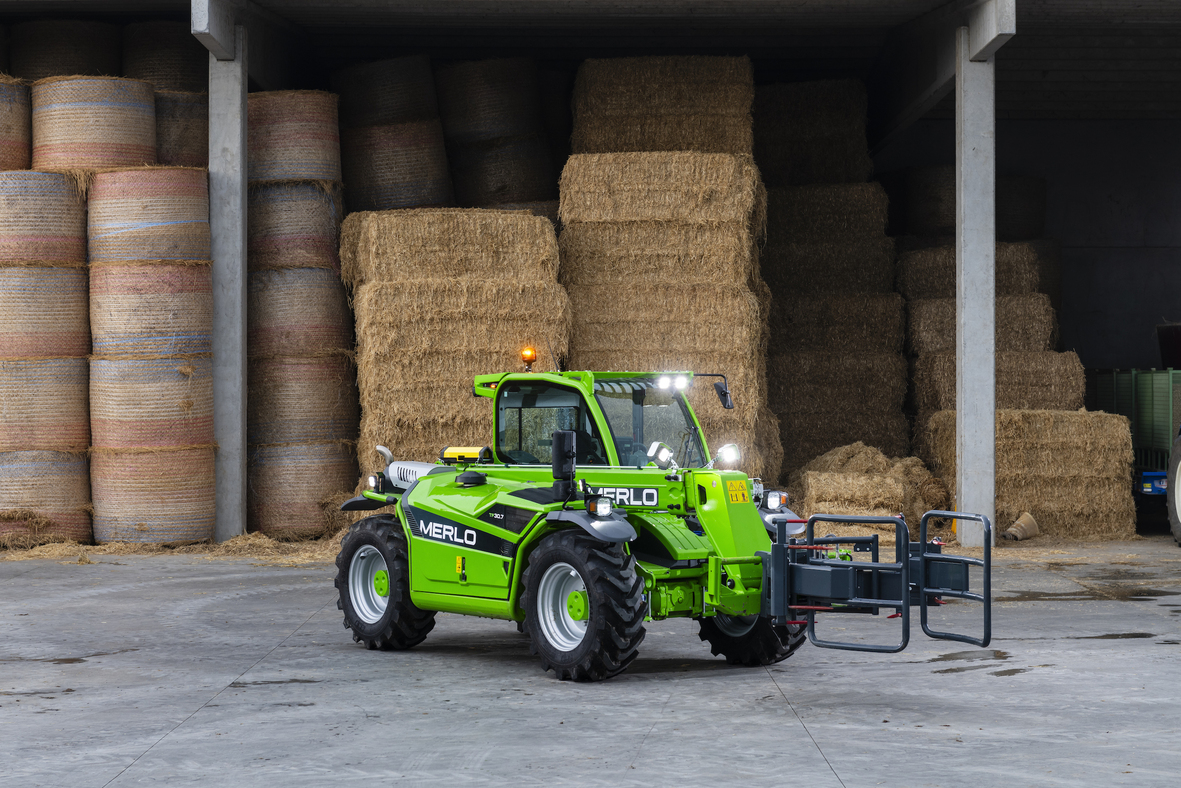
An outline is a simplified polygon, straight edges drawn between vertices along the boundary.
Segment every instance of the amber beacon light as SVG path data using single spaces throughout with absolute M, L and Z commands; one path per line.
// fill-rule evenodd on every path
M 531 368 L 537 359 L 537 354 L 535 349 L 531 347 L 525 347 L 521 352 L 521 358 L 526 368 L 526 372 L 531 372 Z

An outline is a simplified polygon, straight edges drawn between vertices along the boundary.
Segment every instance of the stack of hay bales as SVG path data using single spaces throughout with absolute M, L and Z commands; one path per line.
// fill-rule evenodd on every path
M 369 211 L 430 206 L 448 206 L 455 202 L 430 61 L 426 56 L 409 56 L 351 67 L 333 73 L 333 88 L 340 96 L 341 156 L 349 211 Z
M 570 300 L 557 282 L 558 250 L 553 228 L 548 220 L 521 212 L 449 209 L 352 213 L 342 229 L 342 272 L 352 288 L 357 330 L 358 378 L 361 400 L 361 463 L 366 474 L 382 468 L 373 446 L 386 444 L 400 460 L 435 461 L 445 445 L 488 445 L 491 440 L 488 401 L 471 396 L 472 377 L 519 368 L 519 349 L 528 345 L 564 358 L 568 352 L 570 332 Z
M 248 304 L 248 527 L 276 538 L 295 539 L 320 536 L 329 527 L 321 503 L 356 484 L 354 444 L 357 435 L 358 407 L 348 304 L 339 273 L 337 242 L 340 219 L 341 163 L 337 140 L 336 95 L 321 92 L 287 91 L 249 95 Z
M 534 207 L 540 215 L 552 214 L 553 210 L 535 204 L 550 202 L 556 198 L 557 185 L 548 136 L 542 118 L 540 85 L 536 63 L 529 57 L 454 63 L 439 69 L 436 75 L 439 106 L 457 204 L 466 207 Z
M 121 74 L 120 28 L 116 25 L 94 21 L 49 19 L 24 22 L 13 26 L 10 35 L 10 74 L 31 83 L 52 76 L 76 75 L 99 76 Z
M 90 263 L 90 320 L 94 352 L 90 366 L 90 397 L 94 533 L 96 542 L 191 542 L 211 539 L 214 533 L 215 501 L 212 370 L 212 294 L 207 173 L 191 168 L 142 168 L 98 173 L 91 184 L 88 219 L 88 255 Z
M 872 160 L 869 155 L 866 134 L 867 97 L 863 84 L 856 80 L 828 80 L 822 81 L 760 86 L 756 91 L 754 103 L 754 154 L 768 187 L 829 183 L 862 183 L 868 180 L 872 169 Z
M 84 77 L 64 76 L 40 79 L 32 85 L 32 167 L 37 170 L 65 172 L 75 176 L 106 169 L 156 164 L 156 134 L 155 103 L 152 85 L 142 81 L 109 77 Z
M 1132 491 L 1132 471 L 1133 453 L 1128 419 L 1121 415 L 1080 411 L 1022 410 L 998 410 L 996 416 L 996 527 L 1004 530 L 1026 510 L 1035 516 L 1041 533 L 1057 537 L 1087 540 L 1134 538 L 1136 517 Z M 956 471 L 955 411 L 944 411 L 931 416 L 927 428 L 934 459 L 933 468 L 954 491 Z
M 24 171 L 0 171 L 0 547 L 26 547 L 57 540 L 91 541 L 90 477 L 86 453 L 90 438 L 86 355 L 90 352 L 86 267 L 86 212 L 84 203 L 65 175 Z M 11 149 L 4 151 L 10 165 L 14 162 Z
M 722 410 L 708 378 L 695 385 L 690 396 L 711 447 L 737 442 L 745 454 L 742 466 L 750 475 L 775 480 L 780 460 L 774 418 L 766 406 L 765 352 L 765 299 L 760 299 L 756 242 L 763 229 L 763 185 L 749 157 L 691 152 L 576 154 L 567 163 L 561 180 L 562 260 L 561 280 L 568 290 L 575 310 L 570 367 L 597 370 L 679 370 L 726 374 L 736 404 L 733 411 Z

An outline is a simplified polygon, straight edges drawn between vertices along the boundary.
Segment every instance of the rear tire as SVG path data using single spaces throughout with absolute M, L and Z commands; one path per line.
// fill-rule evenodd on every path
M 525 632 L 530 636 L 530 651 L 540 657 L 544 670 L 553 670 L 560 680 L 591 681 L 603 680 L 623 672 L 635 658 L 646 633 L 644 623 L 649 606 L 643 595 L 643 580 L 635 570 L 635 559 L 616 544 L 606 544 L 580 532 L 563 531 L 544 538 L 530 556 L 524 575 Z M 586 618 L 575 618 L 569 611 L 569 597 L 582 595 Z
M 710 644 L 712 654 L 724 656 L 729 664 L 752 666 L 764 666 L 780 662 L 789 657 L 806 641 L 806 625 L 773 626 L 769 618 L 761 616 L 740 617 L 719 614 L 712 617 L 699 619 L 700 628 L 699 637 Z
M 1168 515 L 1171 531 L 1175 541 L 1181 546 L 1181 436 L 1175 438 L 1171 449 L 1168 467 L 1166 496 Z
M 418 609 L 410 599 L 408 547 L 400 524 L 394 515 L 382 514 L 369 517 L 354 524 L 343 540 L 336 562 L 338 569 L 335 585 L 339 592 L 338 607 L 344 614 L 344 626 L 352 630 L 354 641 L 364 643 L 368 649 L 407 649 L 422 642 L 435 625 L 435 612 Z

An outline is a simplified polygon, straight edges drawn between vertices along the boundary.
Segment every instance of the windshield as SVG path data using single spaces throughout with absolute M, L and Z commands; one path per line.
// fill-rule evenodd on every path
M 659 388 L 655 380 L 644 378 L 599 379 L 594 382 L 595 395 L 608 422 L 621 465 L 645 465 L 649 462 L 646 449 L 654 442 L 665 443 L 674 450 L 674 457 L 678 467 L 701 467 L 705 465 L 704 454 L 698 434 L 683 394 L 673 390 Z
M 606 453 L 581 395 L 574 390 L 544 382 L 512 382 L 499 392 L 497 402 L 497 435 L 496 448 L 500 461 L 512 464 L 549 464 L 552 458 L 552 433 L 561 430 L 572 430 L 576 432 L 575 448 L 577 464 L 607 465 Z

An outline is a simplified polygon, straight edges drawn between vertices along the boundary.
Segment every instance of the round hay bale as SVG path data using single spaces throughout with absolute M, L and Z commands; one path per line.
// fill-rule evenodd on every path
M 251 447 L 248 460 L 247 522 L 250 532 L 261 532 L 275 538 L 287 540 L 314 538 L 325 534 L 332 525 L 323 508 L 325 499 L 355 487 L 358 476 L 357 464 L 352 447 L 335 442 Z
M 31 104 L 28 86 L 18 80 L 0 74 L 0 170 L 23 170 L 29 168 L 31 160 Z
M 181 263 L 197 263 L 211 260 L 210 244 L 208 176 L 204 170 L 184 168 L 145 168 L 125 171 L 99 173 L 95 176 L 89 191 L 88 232 L 88 254 L 91 265 L 142 261 Z
M 88 461 L 84 454 L 47 451 L 16 451 L 0 453 L 0 548 L 28 548 L 41 544 L 71 540 L 88 544 L 92 538 L 89 509 L 90 503 L 90 479 Z
M 529 58 L 510 58 L 457 63 L 437 70 L 436 77 L 439 109 L 445 136 L 450 143 L 467 144 L 510 137 L 521 137 L 543 131 L 539 79 L 535 62 Z
M 250 274 L 248 285 L 248 309 L 247 354 L 256 358 L 282 355 L 305 356 L 351 352 L 353 345 L 353 319 L 343 284 L 335 273 L 326 269 L 303 268 L 259 271 Z
M 208 93 L 157 91 L 155 97 L 157 162 L 162 165 L 205 168 L 208 164 Z
M 438 119 L 344 130 L 341 136 L 348 212 L 386 210 L 403 208 L 449 206 L 454 204 L 452 183 L 442 129 Z
M 163 356 L 211 353 L 213 315 L 211 270 L 209 266 L 178 266 L 151 264 L 123 266 L 98 266 L 90 268 L 90 319 L 94 353 L 101 355 Z
M 557 179 L 553 170 L 548 141 L 543 135 L 531 135 L 525 137 L 464 145 L 455 145 L 450 148 L 450 160 L 456 200 L 462 207 L 480 207 L 503 203 L 548 201 L 557 198 Z
M 209 540 L 214 536 L 216 502 L 214 448 L 187 447 L 174 450 L 163 449 L 150 451 L 106 450 L 95 451 L 91 459 L 91 476 L 94 540 L 100 544 L 114 542 L 156 543 L 195 542 Z
M 133 448 L 205 445 L 214 443 L 212 362 L 210 358 L 190 359 L 161 359 L 92 360 L 90 368 L 90 415 L 93 446 L 101 448 Z
M 49 358 L 32 360 L 0 360 L 0 451 L 35 449 L 66 451 L 83 451 L 89 445 L 88 366 L 86 358 Z
M 191 33 L 189 23 L 157 20 L 128 24 L 123 28 L 122 76 L 152 83 L 156 90 L 199 92 L 207 90 L 209 56 L 206 49 Z
M 247 249 L 249 270 L 281 268 L 324 268 L 339 272 L 340 264 L 338 251 L 339 227 L 342 211 L 340 188 L 326 190 L 313 183 L 274 183 L 252 187 L 248 197 Z
M 37 170 L 63 171 L 151 165 L 156 163 L 155 103 L 151 84 L 141 81 L 108 77 L 71 77 L 45 78 L 32 85 L 32 167 Z
M 255 360 L 248 368 L 248 412 L 247 439 L 250 444 L 302 443 L 328 441 L 354 441 L 358 435 L 359 407 L 355 373 L 350 359 L 337 356 L 313 357 L 297 357 L 285 356 Z
M 320 91 L 295 90 L 250 93 L 248 97 L 248 181 L 252 183 L 287 180 L 301 180 L 341 182 L 341 160 L 337 113 L 337 95 Z
M 40 358 L 50 356 L 86 356 L 90 351 L 89 306 L 87 272 L 80 268 L 22 267 L 0 268 L 0 358 Z
M 26 265 L 47 266 L 84 266 L 86 261 L 86 206 L 66 176 L 60 174 L 28 171 L 0 172 L 0 266 Z
M 414 55 L 357 65 L 336 71 L 332 76 L 332 90 L 340 96 L 340 127 L 357 127 L 385 125 L 432 119 L 438 116 L 435 82 L 429 58 L 424 55 Z
M 119 74 L 121 69 L 120 44 L 120 28 L 116 25 L 95 21 L 46 19 L 22 23 L 12 26 L 10 37 L 10 73 L 17 77 L 31 82 L 49 77 L 67 75 L 84 75 L 99 76 Z

